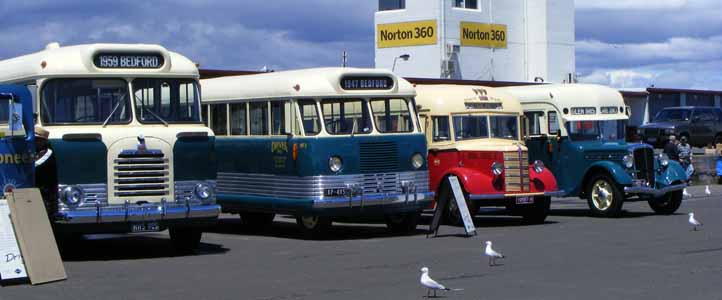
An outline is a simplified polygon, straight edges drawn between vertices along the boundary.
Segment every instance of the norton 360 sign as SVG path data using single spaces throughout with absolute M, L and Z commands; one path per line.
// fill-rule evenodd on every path
M 378 25 L 376 34 L 377 38 L 377 48 L 383 48 L 426 45 L 432 45 L 436 44 L 438 39 L 437 22 L 436 20 L 427 20 L 425 21 L 407 22 L 403 23 L 381 24 Z

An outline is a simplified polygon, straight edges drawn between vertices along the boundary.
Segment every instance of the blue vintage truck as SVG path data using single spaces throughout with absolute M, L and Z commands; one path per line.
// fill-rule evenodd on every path
M 34 142 L 32 108 L 32 99 L 28 89 L 23 86 L 5 85 L 0 85 L 0 188 L 0 198 L 4 197 L 5 193 L 17 188 L 29 188 L 34 186 L 33 164 L 34 160 Z
M 688 179 L 682 167 L 662 154 L 655 154 L 653 148 L 647 144 L 625 142 L 625 132 L 630 113 L 618 91 L 604 86 L 577 84 L 565 84 L 503 88 L 520 99 L 526 118 L 527 143 L 530 159 L 540 160 L 556 175 L 561 196 L 587 199 L 592 215 L 604 217 L 620 216 L 624 201 L 646 200 L 657 214 L 673 214 L 679 207 L 683 198 L 682 193 Z

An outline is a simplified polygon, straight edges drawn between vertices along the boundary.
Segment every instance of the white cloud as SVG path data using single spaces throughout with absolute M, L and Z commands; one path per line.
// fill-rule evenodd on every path
M 660 9 L 677 9 L 683 7 L 691 1 L 685 0 L 656 0 L 652 1 L 648 0 L 613 0 L 609 1 L 591 0 L 576 0 L 575 3 L 577 9 L 582 10 L 618 10 L 641 9 L 653 10 Z
M 717 90 L 722 90 L 722 60 L 712 60 L 714 61 L 694 62 L 664 63 L 647 65 L 633 68 L 618 68 L 614 69 L 606 68 L 596 68 L 579 79 L 582 82 L 603 84 L 618 88 L 624 88 L 628 89 L 639 88 L 643 88 L 651 86 L 673 88 L 698 89 L 706 90 L 710 89 Z

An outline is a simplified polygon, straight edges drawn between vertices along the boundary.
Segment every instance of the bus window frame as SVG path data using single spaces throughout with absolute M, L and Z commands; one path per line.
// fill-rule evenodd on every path
M 310 98 L 297 98 L 292 101 L 296 110 L 297 120 L 299 124 L 299 128 L 302 136 L 313 137 L 318 136 L 325 132 L 323 117 L 321 113 L 320 103 L 320 99 L 314 98 L 308 97 Z M 309 134 L 306 130 L 305 125 L 303 122 L 303 116 L 300 110 L 300 101 L 310 101 L 314 103 L 314 108 L 316 112 L 316 117 L 318 118 L 319 126 L 319 131 L 314 134 Z
M 227 118 L 229 136 L 237 137 L 248 136 L 250 132 L 249 123 L 249 106 L 247 101 L 237 101 L 233 102 L 226 103 L 228 104 L 228 120 Z M 244 110 L 245 118 L 244 116 L 245 129 L 245 133 L 237 134 L 233 134 L 232 130 L 233 130 L 231 120 L 232 115 L 231 108 L 234 105 L 244 105 Z
M 187 80 L 188 82 L 183 84 L 192 84 L 194 87 L 194 96 L 197 100 L 198 105 L 199 121 L 186 121 L 168 120 L 166 116 L 162 115 L 162 112 L 156 112 L 169 124 L 188 125 L 203 124 L 201 108 L 203 104 L 202 99 L 200 83 L 198 80 L 191 78 L 185 78 L 163 77 L 158 78 L 152 77 L 133 77 L 129 82 L 133 99 L 131 100 L 133 108 L 134 118 L 139 124 L 146 125 L 153 125 L 162 124 L 163 122 L 159 120 L 155 121 L 141 120 L 138 115 L 134 115 L 138 113 L 137 106 L 134 88 L 134 81 L 139 80 L 178 81 Z M 178 108 L 173 106 L 173 101 L 169 102 L 170 113 L 172 113 Z M 180 95 L 180 90 L 179 88 L 178 97 L 178 106 L 181 102 Z M 167 100 L 172 100 L 172 97 Z M 161 97 L 161 104 L 162 102 L 162 95 Z M 209 114 L 209 119 L 211 118 Z
M 208 105 L 208 121 L 206 126 L 214 132 L 214 135 L 219 136 L 231 136 L 230 134 L 230 130 L 229 126 L 230 122 L 229 117 L 229 107 L 228 103 L 211 103 L 209 104 Z M 217 106 L 215 105 L 225 105 L 226 109 L 225 108 L 226 116 L 226 123 L 225 121 L 226 133 L 224 134 L 217 134 L 212 125 L 213 123 L 214 117 L 213 106 Z
M 398 97 L 390 96 L 386 97 L 380 96 L 382 97 L 376 97 L 368 98 L 368 106 L 369 104 L 371 118 L 374 124 L 374 128 L 378 133 L 383 134 L 404 134 L 415 133 L 417 125 L 415 121 L 413 116 L 416 110 L 412 108 L 412 103 L 409 98 L 402 97 Z M 373 108 L 372 102 L 377 101 L 383 101 L 389 104 L 384 107 L 385 111 L 384 118 L 391 118 L 390 100 L 402 100 L 405 102 L 409 119 L 410 130 L 406 131 L 382 131 L 376 122 L 376 116 L 375 112 Z
M 525 133 L 525 137 L 529 138 L 534 137 L 540 137 L 548 135 L 548 123 L 547 112 L 543 110 L 529 110 L 529 111 L 523 111 L 524 121 L 522 122 L 526 123 Z M 543 117 L 543 119 L 539 124 L 539 134 L 530 134 L 530 130 L 532 127 L 530 123 L 531 119 L 526 114 L 530 114 Z
M 41 84 L 38 87 L 38 96 L 37 94 L 38 104 L 37 108 L 38 120 L 36 123 L 46 126 L 83 126 L 90 125 L 92 126 L 103 125 L 103 122 L 82 123 L 72 122 L 47 122 L 43 119 L 43 115 L 42 111 L 44 106 L 45 98 L 44 92 L 48 84 L 54 81 L 71 80 L 117 80 L 125 82 L 127 92 L 126 99 L 130 116 L 127 121 L 115 122 L 110 122 L 106 125 L 128 125 L 136 121 L 134 101 L 131 99 L 132 87 L 130 82 L 127 78 L 119 77 L 77 77 L 79 78 L 71 77 L 51 77 L 43 80 Z
M 377 133 L 382 134 L 377 130 L 370 103 L 369 98 L 355 97 L 323 97 L 318 99 L 320 109 L 322 124 L 325 134 L 328 134 L 330 136 L 341 136 L 364 135 L 368 135 L 373 133 Z M 345 133 L 333 133 L 329 132 L 327 127 L 324 113 L 323 108 L 324 101 L 338 102 L 353 101 L 362 101 L 362 114 L 363 112 L 363 107 L 365 107 L 368 114 L 369 122 L 371 126 L 371 130 L 367 132 L 362 131 L 356 132 Z M 356 128 L 360 130 L 360 127 Z
M 300 129 L 303 127 L 298 125 L 298 111 L 296 101 L 295 99 L 272 99 L 267 101 L 268 105 L 268 122 L 269 136 L 285 136 L 302 135 L 304 134 Z M 284 128 L 281 129 L 281 133 L 275 134 L 274 130 L 273 109 L 273 102 L 278 102 L 282 103 L 282 108 L 286 103 L 289 105 L 288 112 L 284 112 L 284 122 L 288 122 L 288 124 L 284 123 Z M 287 126 L 290 130 L 290 132 L 285 132 Z M 290 113 L 290 116 L 286 116 L 285 113 Z

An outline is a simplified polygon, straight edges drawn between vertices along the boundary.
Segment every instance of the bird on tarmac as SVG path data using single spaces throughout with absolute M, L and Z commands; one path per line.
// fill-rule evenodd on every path
M 706 185 L 705 190 L 705 192 L 706 196 L 710 196 L 711 194 L 711 192 L 709 188 L 709 185 Z
M 485 243 L 486 245 L 484 254 L 489 257 L 489 266 L 496 266 L 496 259 L 499 258 L 505 258 L 505 256 L 500 253 L 499 253 L 492 249 L 492 242 L 490 241 L 486 241 Z
M 684 189 L 683 190 L 683 197 L 688 198 L 689 198 L 693 196 L 689 193 L 688 192 L 686 188 Z
M 433 289 L 433 297 L 437 297 L 436 292 L 437 290 L 452 291 L 452 289 L 448 288 L 443 285 L 438 283 L 434 280 L 428 275 L 429 271 L 428 267 L 424 267 L 420 269 L 422 274 L 420 280 L 421 285 L 427 289 L 426 298 L 430 297 L 431 292 Z
M 697 220 L 695 219 L 693 211 L 688 214 L 689 215 L 689 219 L 688 220 L 689 224 L 693 226 L 693 231 L 697 231 L 697 227 L 702 226 L 703 226 L 703 224 Z

